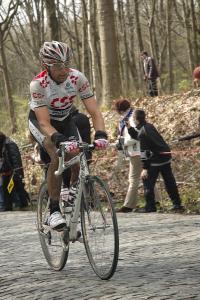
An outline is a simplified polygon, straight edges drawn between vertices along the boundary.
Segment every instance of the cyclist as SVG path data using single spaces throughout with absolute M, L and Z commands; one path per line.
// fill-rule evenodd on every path
M 44 70 L 33 79 L 30 84 L 30 91 L 31 95 L 29 119 L 29 130 L 38 143 L 44 148 L 50 157 L 51 161 L 47 173 L 47 179 L 48 191 L 50 199 L 50 215 L 47 222 L 50 227 L 57 230 L 61 229 L 66 225 L 66 221 L 62 216 L 60 211 L 59 202 L 61 183 L 62 179 L 60 175 L 56 177 L 54 173 L 58 165 L 58 159 L 57 150 L 61 142 L 66 142 L 66 149 L 67 155 L 66 159 L 69 159 L 78 153 L 78 141 L 80 137 L 78 130 L 72 117 L 73 102 L 78 95 L 84 104 L 87 111 L 91 116 L 95 132 L 94 141 L 96 149 L 105 149 L 108 144 L 103 117 L 98 107 L 93 93 L 90 88 L 89 83 L 84 74 L 77 70 L 70 68 L 70 64 L 72 57 L 72 51 L 66 43 L 55 41 L 45 42 L 41 48 L 39 54 Z M 75 187 L 77 179 L 79 167 L 75 166 L 72 168 L 71 184 Z

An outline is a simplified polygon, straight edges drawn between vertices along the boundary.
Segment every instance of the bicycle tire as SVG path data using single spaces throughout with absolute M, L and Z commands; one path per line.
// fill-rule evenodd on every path
M 49 215 L 49 210 L 47 206 L 48 204 L 48 196 L 47 183 L 45 182 L 44 181 L 40 188 L 37 206 L 37 227 L 40 241 L 43 253 L 47 262 L 51 268 L 57 271 L 59 271 L 63 269 L 67 261 L 68 257 L 69 249 L 69 244 L 67 248 L 63 246 L 63 232 L 58 232 L 54 230 L 50 230 L 46 233 L 44 233 L 44 226 L 46 217 L 45 212 Z M 58 251 L 59 253 L 57 256 L 55 252 L 56 244 L 57 243 L 59 243 L 58 247 Z
M 103 280 L 107 280 L 111 278 L 115 272 L 117 267 L 119 252 L 119 237 L 117 220 L 110 193 L 104 182 L 98 176 L 89 176 L 87 181 L 85 184 L 85 189 L 87 192 L 83 193 L 81 205 L 81 221 L 83 240 L 86 252 L 90 263 L 95 273 Z

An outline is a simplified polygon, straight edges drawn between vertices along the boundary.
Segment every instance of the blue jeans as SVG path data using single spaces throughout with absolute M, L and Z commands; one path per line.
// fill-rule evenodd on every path
M 148 178 L 144 180 L 143 179 L 144 189 L 144 194 L 146 202 L 146 211 L 156 210 L 155 199 L 154 188 L 159 174 L 160 172 L 163 178 L 166 190 L 174 206 L 180 206 L 181 202 L 178 190 L 174 176 L 172 172 L 171 165 L 171 163 L 170 163 L 160 166 L 151 166 L 149 170 L 148 171 Z

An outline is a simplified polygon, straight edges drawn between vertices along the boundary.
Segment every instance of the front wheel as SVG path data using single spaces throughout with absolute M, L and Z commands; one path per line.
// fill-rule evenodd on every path
M 67 237 L 68 232 L 65 231 L 59 232 L 55 230 L 50 230 L 50 228 L 46 225 L 46 221 L 49 215 L 49 200 L 47 187 L 47 183 L 45 181 L 41 186 L 39 193 L 39 196 L 37 206 L 37 226 L 42 250 L 47 261 L 51 268 L 57 271 L 62 270 L 65 265 L 68 257 L 69 247 L 64 243 Z
M 118 260 L 119 250 L 119 238 L 117 220 L 110 193 L 103 181 L 99 177 L 93 176 L 89 176 L 87 181 L 85 184 L 81 207 L 81 220 L 83 239 L 87 255 L 90 263 L 94 271 L 101 279 L 106 280 L 112 277 L 116 269 Z

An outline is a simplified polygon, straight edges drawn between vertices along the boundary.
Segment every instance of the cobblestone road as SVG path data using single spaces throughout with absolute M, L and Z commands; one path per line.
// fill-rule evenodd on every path
M 60 272 L 52 271 L 48 266 L 43 256 L 38 239 L 35 223 L 35 214 L 31 212 L 10 212 L 0 214 L 0 300 L 21 299 L 53 299 L 57 300 L 62 299 L 134 299 L 138 300 L 143 299 L 159 300 L 163 299 L 178 300 L 200 299 L 200 216 L 190 216 L 167 214 L 118 214 L 118 218 L 120 233 L 120 257 L 117 272 L 110 281 L 102 281 L 96 277 L 88 263 L 83 244 L 78 243 L 72 244 L 68 261 L 66 267 Z

